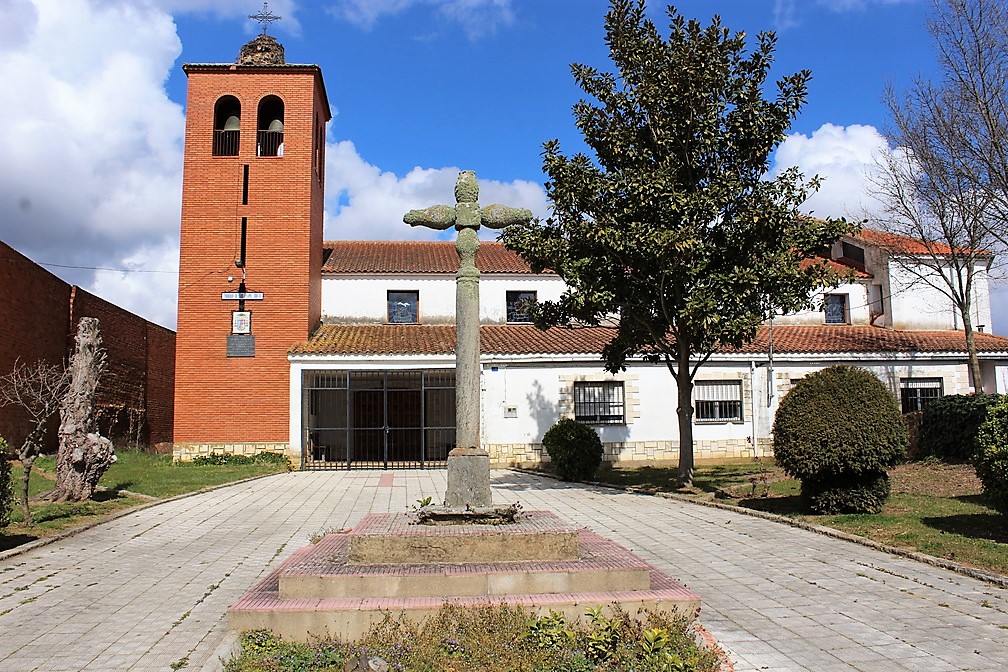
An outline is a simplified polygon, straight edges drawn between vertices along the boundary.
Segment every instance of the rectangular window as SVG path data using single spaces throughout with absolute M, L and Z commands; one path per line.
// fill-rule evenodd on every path
M 854 262 L 863 268 L 865 264 L 865 251 L 862 247 L 846 242 L 842 242 L 842 256 L 847 259 Z
M 534 291 L 506 291 L 506 321 L 509 323 L 527 323 L 531 322 L 529 315 L 529 307 L 537 302 L 537 293 Z
M 825 324 L 848 324 L 847 309 L 847 296 L 843 294 L 827 294 L 824 299 Z
M 695 416 L 697 421 L 714 422 L 742 421 L 742 392 L 741 381 L 697 381 L 694 386 L 694 398 Z
M 576 420 L 588 424 L 625 424 L 624 386 L 622 381 L 601 381 L 597 382 L 574 382 L 574 411 Z
M 388 291 L 387 295 L 388 315 L 388 322 L 393 324 L 402 323 L 418 323 L 418 307 L 419 291 Z
M 943 396 L 942 378 L 900 378 L 900 392 L 902 412 L 906 413 L 920 411 L 933 400 Z

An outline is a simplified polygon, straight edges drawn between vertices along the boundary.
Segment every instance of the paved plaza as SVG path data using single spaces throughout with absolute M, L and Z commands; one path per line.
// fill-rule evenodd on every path
M 701 595 L 701 619 L 741 671 L 942 671 L 1008 669 L 1008 590 L 914 561 L 759 518 L 679 501 L 555 481 L 523 473 L 495 471 L 492 478 L 496 504 L 519 502 L 526 510 L 546 509 L 622 544 Z M 423 497 L 443 498 L 447 472 L 412 470 L 290 473 L 251 481 L 150 507 L 51 544 L 0 561 L 0 671 L 165 670 L 185 664 L 185 670 L 220 670 L 219 658 L 230 646 L 225 610 L 252 584 L 320 529 L 353 527 L 367 512 L 402 511 Z

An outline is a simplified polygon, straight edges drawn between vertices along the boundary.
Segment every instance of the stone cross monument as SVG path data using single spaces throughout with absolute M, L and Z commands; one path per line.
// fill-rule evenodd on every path
M 492 229 L 501 229 L 511 224 L 529 221 L 532 217 L 530 210 L 491 204 L 481 209 L 478 203 L 478 185 L 474 171 L 461 171 L 455 186 L 456 206 L 437 205 L 421 210 L 411 210 L 404 217 L 404 222 L 412 226 L 421 226 L 444 231 L 453 225 L 457 232 L 456 249 L 460 259 L 460 266 L 456 276 L 456 446 L 448 455 L 448 483 L 444 505 L 453 509 L 491 507 L 492 503 L 489 478 L 489 456 L 481 447 L 479 438 L 480 396 L 479 272 L 475 263 L 479 243 L 478 230 L 482 225 Z

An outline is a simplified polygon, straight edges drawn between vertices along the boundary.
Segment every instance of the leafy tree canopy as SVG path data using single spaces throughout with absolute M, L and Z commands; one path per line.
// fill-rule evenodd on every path
M 739 346 L 754 337 L 759 324 L 774 310 L 792 311 L 808 307 L 814 289 L 835 280 L 825 264 L 806 261 L 853 227 L 842 220 L 820 220 L 803 215 L 798 208 L 818 186 L 817 177 L 807 181 L 795 167 L 768 178 L 771 157 L 807 97 L 808 70 L 778 79 L 774 98 L 765 97 L 776 38 L 772 33 L 759 33 L 754 50 L 747 50 L 745 33 L 731 33 L 716 16 L 706 28 L 668 8 L 670 35 L 666 41 L 646 15 L 643 1 L 613 0 L 605 20 L 606 41 L 616 73 L 603 72 L 586 65 L 571 65 L 574 78 L 589 98 L 573 106 L 575 122 L 595 156 L 564 156 L 556 139 L 544 143 L 544 168 L 554 213 L 548 219 L 508 228 L 501 239 L 538 269 L 553 268 L 569 286 L 558 302 L 545 302 L 532 312 L 539 327 L 577 323 L 598 325 L 618 316 L 618 329 L 603 353 L 606 368 L 617 372 L 631 356 L 663 359 L 679 384 L 680 433 L 690 430 L 692 378 L 700 364 L 719 346 Z M 692 434 L 680 437 L 680 447 L 692 446 Z

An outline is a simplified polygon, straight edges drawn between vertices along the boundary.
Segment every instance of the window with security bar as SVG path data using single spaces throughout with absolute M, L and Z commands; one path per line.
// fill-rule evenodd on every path
M 587 382 L 574 382 L 574 411 L 576 420 L 588 424 L 625 424 L 625 408 L 624 385 L 622 381 L 609 381 Z
M 741 381 L 734 381 L 697 381 L 694 385 L 694 408 L 696 420 L 706 422 L 722 422 L 743 421 L 743 410 Z
M 943 396 L 942 378 L 900 378 L 900 393 L 902 412 L 907 413 L 921 411 L 928 403 Z

